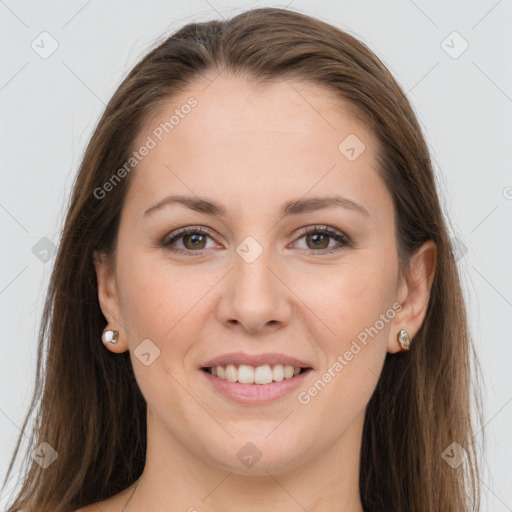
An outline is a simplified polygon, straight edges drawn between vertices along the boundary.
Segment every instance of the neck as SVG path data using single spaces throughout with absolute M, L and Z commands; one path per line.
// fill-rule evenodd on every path
M 145 469 L 127 507 L 126 512 L 138 510 L 168 511 L 169 507 L 190 512 L 232 512 L 242 510 L 246 512 L 261 512 L 273 509 L 288 511 L 306 510 L 310 512 L 318 512 L 328 510 L 335 512 L 363 512 L 359 494 L 359 459 L 361 442 L 362 422 L 356 420 L 337 442 L 312 458 L 302 456 L 303 460 L 284 470 L 256 465 L 249 474 L 242 474 L 236 468 L 222 467 L 190 452 L 159 425 L 152 423 L 148 414 L 148 443 Z

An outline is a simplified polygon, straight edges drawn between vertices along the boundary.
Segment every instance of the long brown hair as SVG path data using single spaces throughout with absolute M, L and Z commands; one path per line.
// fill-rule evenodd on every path
M 467 326 L 466 310 L 455 256 L 439 201 L 431 159 L 418 122 L 406 95 L 377 56 L 352 35 L 319 20 L 291 10 L 259 7 L 228 20 L 188 24 L 147 54 L 131 71 L 111 98 L 88 144 L 76 178 L 49 287 L 39 335 L 35 392 L 22 429 L 23 433 L 34 410 L 36 414 L 21 487 L 9 510 L 28 509 L 43 512 L 66 512 L 107 498 L 130 486 L 143 472 L 146 449 L 146 405 L 135 380 L 128 352 L 114 355 L 99 341 L 106 322 L 99 306 L 93 251 L 114 252 L 119 220 L 130 177 L 120 180 L 103 201 L 95 194 L 129 158 L 144 122 L 175 94 L 183 92 L 195 80 L 223 72 L 245 77 L 261 85 L 283 78 L 324 85 L 333 95 L 348 102 L 377 139 L 379 171 L 392 196 L 395 208 L 397 248 L 402 269 L 406 269 L 411 255 L 428 239 L 437 244 L 437 266 L 425 320 L 408 353 L 387 355 L 381 377 L 367 407 L 361 448 L 360 493 L 365 511 L 424 512 L 459 512 L 480 509 L 479 473 L 471 409 L 474 397 L 481 424 L 481 399 L 471 386 L 476 355 Z M 59 456 L 46 470 L 28 455 L 45 441 Z M 465 453 L 465 462 L 456 468 L 447 458 Z M 3 486 L 9 477 L 22 439 L 20 435 Z

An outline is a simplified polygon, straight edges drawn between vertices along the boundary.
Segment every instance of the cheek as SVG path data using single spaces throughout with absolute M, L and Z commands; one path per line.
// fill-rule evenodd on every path
M 159 347 L 162 353 L 169 352 L 165 358 L 177 358 L 189 348 L 190 340 L 195 339 L 201 324 L 196 317 L 203 314 L 208 293 L 214 287 L 218 277 L 212 272 L 207 272 L 200 275 L 190 267 L 185 270 L 160 261 L 156 263 L 148 255 L 132 253 L 129 258 L 120 259 L 118 267 L 119 281 L 122 285 L 120 292 L 123 316 L 131 347 L 135 348 L 141 340 L 149 338 Z
M 151 264 L 151 260 L 147 257 L 134 251 L 129 251 L 130 256 L 118 259 L 118 277 L 120 285 L 119 290 L 123 315 L 129 335 L 133 342 L 140 337 L 155 338 L 155 342 L 161 339 L 185 313 L 185 308 L 187 289 L 180 284 L 178 276 L 162 265 L 156 266 Z
M 391 308 L 394 298 L 394 290 L 396 283 L 391 260 L 388 262 L 378 261 L 369 254 L 364 255 L 360 253 L 352 258 L 347 258 L 347 262 L 332 269 L 320 279 L 300 280 L 301 296 L 307 297 L 306 303 L 329 329 L 332 335 L 327 338 L 333 339 L 333 347 L 339 349 L 340 343 L 345 344 L 376 323 L 379 319 L 381 314 L 385 314 Z
M 394 274 L 385 264 L 372 264 L 368 261 L 363 265 L 347 265 L 340 268 L 336 278 L 329 281 L 329 285 L 325 285 L 321 294 L 317 288 L 314 310 L 329 329 L 323 337 L 317 339 L 326 356 L 323 367 L 318 372 L 317 379 L 310 388 L 304 389 L 299 401 L 307 411 L 315 411 L 314 420 L 320 428 L 334 432 L 345 428 L 363 412 L 377 384 L 387 351 L 387 337 L 395 311 L 392 306 L 394 299 Z

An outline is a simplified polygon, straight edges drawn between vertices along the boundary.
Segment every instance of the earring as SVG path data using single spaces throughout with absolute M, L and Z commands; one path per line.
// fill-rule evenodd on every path
M 397 339 L 403 351 L 408 351 L 410 348 L 410 338 L 408 333 L 405 329 L 401 329 L 397 334 Z
M 107 330 L 105 331 L 104 331 L 101 338 L 104 344 L 116 344 L 119 333 L 117 330 Z

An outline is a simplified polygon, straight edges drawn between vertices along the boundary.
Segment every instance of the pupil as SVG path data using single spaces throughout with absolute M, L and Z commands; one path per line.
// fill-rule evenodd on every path
M 199 237 L 199 239 L 203 238 L 204 235 L 198 234 L 193 234 L 186 237 L 190 240 L 188 241 L 192 241 L 192 245 L 196 247 L 197 247 L 197 243 L 195 242 L 199 242 L 202 240 L 198 240 Z
M 318 237 L 320 237 L 320 239 L 326 238 L 324 234 L 317 234 L 319 233 L 312 235 L 309 236 L 312 237 L 314 239 L 313 242 L 315 244 L 321 243 L 322 240 L 318 240 Z M 324 248 L 326 247 L 321 247 Z
M 327 238 L 324 234 L 320 234 L 316 233 L 318 234 L 309 235 L 309 239 L 313 239 L 313 243 L 314 245 L 319 244 L 323 241 L 325 246 L 325 242 Z M 203 239 L 204 235 L 198 234 L 191 234 L 193 235 L 188 235 L 186 238 L 190 241 L 191 241 L 193 246 L 197 247 L 198 241 L 200 244 L 202 237 Z

